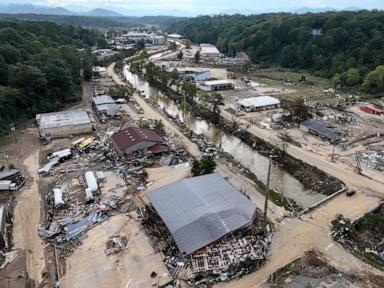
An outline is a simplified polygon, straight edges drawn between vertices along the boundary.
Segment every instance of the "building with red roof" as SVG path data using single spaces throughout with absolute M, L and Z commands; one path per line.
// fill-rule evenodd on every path
M 137 152 L 141 151 L 151 153 L 156 153 L 163 152 L 166 145 L 162 144 L 161 138 L 153 131 L 149 129 L 146 129 L 131 127 L 118 131 L 111 136 L 112 143 L 116 150 L 120 155 L 126 154 L 127 155 Z

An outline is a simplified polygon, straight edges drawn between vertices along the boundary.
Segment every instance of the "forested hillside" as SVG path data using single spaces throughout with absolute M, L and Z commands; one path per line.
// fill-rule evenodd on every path
M 197 17 L 178 22 L 170 26 L 169 30 L 183 35 L 197 43 L 207 43 L 216 44 L 221 51 L 229 55 L 234 55 L 240 51 L 246 51 L 254 63 L 279 64 L 283 67 L 305 69 L 323 77 L 333 77 L 334 84 L 341 84 L 351 86 L 363 84 L 367 89 L 373 90 L 384 89 L 384 67 L 377 67 L 384 64 L 384 11 L 360 11 L 358 12 L 335 12 L 299 15 L 293 14 L 268 14 L 248 16 L 237 15 L 231 16 Z
M 84 48 L 94 45 L 100 36 L 98 32 L 71 26 L 59 26 L 53 23 L 46 23 L 24 22 L 0 20 L 0 134 L 9 131 L 10 123 L 34 117 L 36 113 L 51 111 L 57 109 L 70 102 L 80 99 L 81 93 L 81 83 L 80 70 L 82 66 L 88 74 L 92 67 L 90 50 L 85 50 L 81 52 L 76 48 Z
M 180 17 L 168 16 L 150 16 L 136 17 L 132 16 L 110 17 L 83 16 L 63 15 L 54 15 L 32 14 L 0 14 L 0 18 L 11 19 L 16 19 L 26 21 L 42 21 L 53 22 L 62 25 L 73 25 L 89 27 L 105 28 L 118 27 L 130 27 L 144 25 L 149 24 L 158 25 L 161 27 L 165 27 L 170 25 L 185 18 Z

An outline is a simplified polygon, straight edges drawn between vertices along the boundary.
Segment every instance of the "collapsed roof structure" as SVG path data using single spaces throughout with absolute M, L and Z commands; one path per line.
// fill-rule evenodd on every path
M 180 251 L 184 255 L 188 255 L 220 239 L 230 233 L 252 224 L 256 215 L 256 206 L 220 176 L 215 174 L 206 175 L 185 179 L 159 188 L 146 193 L 152 205 L 167 227 Z
M 326 122 L 314 119 L 307 119 L 300 124 L 300 129 L 304 131 L 318 136 L 321 138 L 329 140 L 331 142 L 336 142 L 341 140 L 342 138 L 342 133 L 334 126 Z

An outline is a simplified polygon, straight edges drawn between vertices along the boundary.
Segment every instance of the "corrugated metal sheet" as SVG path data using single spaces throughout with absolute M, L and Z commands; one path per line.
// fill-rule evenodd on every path
M 320 136 L 325 137 L 332 141 L 338 141 L 342 139 L 342 133 L 334 126 L 325 122 L 314 119 L 308 119 L 303 122 L 300 124 L 311 129 L 320 135 Z
M 214 242 L 227 234 L 236 230 L 248 224 L 253 220 L 256 210 L 256 206 L 221 177 L 215 174 L 210 174 L 191 178 L 176 182 L 149 192 L 147 192 L 147 196 L 155 209 L 166 225 L 173 237 L 180 251 L 185 254 L 189 254 L 201 248 Z
M 149 142 L 154 142 L 153 146 L 157 143 L 161 143 L 161 138 L 151 130 L 149 129 L 142 129 L 133 127 L 129 127 L 129 128 L 122 130 L 120 130 L 112 135 L 111 137 L 114 142 L 118 148 L 122 151 L 124 151 L 130 147 L 131 147 L 142 141 Z

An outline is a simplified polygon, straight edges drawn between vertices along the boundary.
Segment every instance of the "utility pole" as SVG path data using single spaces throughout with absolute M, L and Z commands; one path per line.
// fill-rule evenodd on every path
M 10 123 L 10 129 L 14 136 L 14 143 L 16 144 L 17 141 L 16 134 L 15 124 L 14 123 Z
M 331 161 L 334 161 L 335 159 L 335 149 L 336 143 L 334 143 L 333 146 L 331 158 Z
M 270 155 L 269 158 L 268 174 L 267 175 L 266 191 L 264 207 L 264 218 L 263 216 L 264 224 L 264 228 L 266 231 L 267 223 L 267 213 L 269 197 L 269 191 L 270 181 L 270 177 L 272 162 L 272 155 Z
M 186 125 L 186 91 L 184 91 L 183 96 L 183 103 L 184 101 L 183 106 L 183 119 L 185 127 Z

